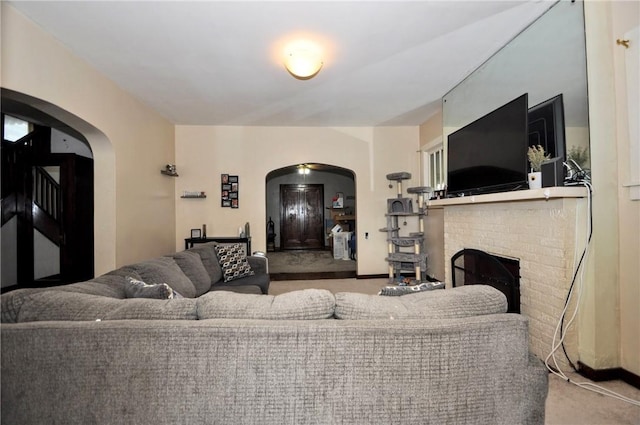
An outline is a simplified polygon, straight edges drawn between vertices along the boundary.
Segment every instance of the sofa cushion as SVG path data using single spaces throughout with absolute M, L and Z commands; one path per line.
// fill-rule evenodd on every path
M 215 249 L 218 260 L 223 273 L 223 279 L 224 283 L 237 279 L 255 274 L 251 268 L 247 260 L 243 245 L 239 244 L 229 244 L 225 245 L 219 245 L 215 246 Z
M 213 291 L 197 298 L 198 319 L 217 319 L 221 318 L 234 319 L 302 320 L 314 320 L 331 318 L 334 312 L 335 298 L 330 291 L 318 289 L 305 289 L 307 290 L 294 291 L 274 296 L 270 295 L 242 294 L 223 291 Z
M 159 257 L 130 265 L 129 267 L 136 271 L 139 277 L 131 276 L 150 284 L 154 284 L 165 283 L 184 297 L 193 299 L 196 295 L 196 288 L 192 282 L 182 271 L 173 258 L 167 257 Z
M 204 265 L 199 255 L 195 252 L 186 250 L 176 253 L 171 256 L 175 261 L 183 272 L 191 281 L 196 288 L 196 292 L 195 296 L 199 296 L 210 290 L 212 283 L 211 278 Z
M 0 297 L 0 317 L 2 323 L 17 323 L 19 314 L 23 304 L 31 295 L 49 290 L 51 288 L 23 288 L 19 289 L 16 289 L 3 294 Z
M 200 257 L 202 262 L 206 270 L 210 277 L 212 284 L 213 284 L 222 280 L 222 271 L 217 258 L 214 247 L 218 245 L 215 241 L 203 244 L 199 244 L 187 251 L 197 253 Z
M 125 293 L 125 286 L 127 283 L 126 275 L 120 275 L 110 272 L 106 274 L 87 281 L 47 288 L 48 290 L 68 292 L 74 292 L 123 299 L 127 297 Z M 139 278 L 138 274 L 132 271 L 131 272 L 135 278 Z
M 336 300 L 335 317 L 339 319 L 361 320 L 374 319 L 442 319 L 459 318 L 498 313 L 505 313 L 507 309 L 507 300 L 504 294 L 495 288 L 485 285 L 468 285 L 449 289 L 428 291 L 397 297 L 386 297 L 375 295 L 342 292 L 335 295 Z
M 236 288 L 244 286 L 256 286 L 260 288 L 262 294 L 268 294 L 270 283 L 270 278 L 268 274 L 254 274 L 226 282 L 221 281 L 212 285 L 211 290 L 217 290 L 221 287 L 232 287 Z
M 171 288 L 168 284 L 164 283 L 154 284 L 148 284 L 140 280 L 135 279 L 129 276 L 125 285 L 125 292 L 128 298 L 139 298 L 162 299 L 167 299 L 182 298 L 182 296 Z
M 255 285 L 229 285 L 222 283 L 212 286 L 211 291 L 228 291 L 237 293 L 250 294 L 256 294 L 261 295 L 263 293 L 260 287 Z
M 268 259 L 263 256 L 246 256 L 247 260 L 251 268 L 256 275 L 264 274 L 268 274 Z
M 122 299 L 127 297 L 124 292 L 124 288 L 126 281 L 126 276 L 117 274 L 122 271 L 119 269 L 87 281 L 53 287 L 33 288 L 26 288 L 18 289 L 2 294 L 0 308 L 2 323 L 16 323 L 18 319 L 18 315 L 24 301 L 34 294 L 49 291 L 79 293 L 109 297 L 116 299 Z M 130 272 L 137 275 L 132 269 Z
M 33 294 L 25 299 L 18 314 L 17 322 L 44 321 L 82 321 L 134 319 L 145 320 L 197 320 L 196 307 L 196 299 L 189 299 L 188 298 L 164 300 L 136 298 L 132 299 L 118 299 L 86 294 L 57 291 L 47 291 Z

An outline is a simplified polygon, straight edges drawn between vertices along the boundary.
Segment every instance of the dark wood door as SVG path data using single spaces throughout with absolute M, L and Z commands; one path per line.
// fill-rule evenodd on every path
M 280 185 L 281 237 L 281 249 L 324 249 L 324 239 L 323 224 L 324 218 L 323 185 L 304 184 L 300 185 Z

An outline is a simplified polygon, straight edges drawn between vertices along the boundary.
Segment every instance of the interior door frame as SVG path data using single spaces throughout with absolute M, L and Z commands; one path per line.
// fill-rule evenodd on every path
M 279 199 L 280 211 L 280 250 L 302 249 L 325 249 L 324 230 L 324 184 L 293 184 L 280 184 L 280 191 Z M 317 200 L 318 207 L 314 215 L 321 217 L 316 230 L 313 234 L 317 233 L 318 244 L 314 245 L 304 246 L 304 239 L 301 246 L 288 245 L 289 240 L 287 227 L 287 211 L 285 211 L 285 200 L 283 195 L 288 188 L 313 188 L 318 189 L 319 194 Z M 300 212 L 298 212 L 299 215 L 296 221 L 300 224 Z M 306 216 L 310 216 L 307 211 Z

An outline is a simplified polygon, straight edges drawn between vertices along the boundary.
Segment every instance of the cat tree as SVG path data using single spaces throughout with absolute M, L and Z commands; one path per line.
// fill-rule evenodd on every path
M 424 195 L 432 192 L 432 188 L 424 186 L 408 188 L 406 192 L 417 195 L 417 212 L 414 212 L 412 199 L 403 196 L 402 181 L 410 179 L 412 174 L 406 172 L 390 173 L 385 177 L 390 181 L 395 181 L 397 186 L 397 198 L 387 199 L 386 227 L 379 230 L 387 233 L 388 255 L 386 260 L 389 264 L 389 283 L 418 284 L 427 280 L 426 272 L 427 266 L 427 256 L 424 245 L 424 217 L 426 213 L 426 207 Z M 399 222 L 400 218 L 406 219 L 408 217 L 418 217 L 418 232 L 412 232 L 407 235 L 401 235 Z M 403 272 L 415 272 L 415 279 L 405 279 L 401 277 Z M 405 220 L 403 225 L 407 224 Z

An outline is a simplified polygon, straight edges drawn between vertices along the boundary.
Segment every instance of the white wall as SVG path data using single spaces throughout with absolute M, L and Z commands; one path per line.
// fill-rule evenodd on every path
M 33 106 L 64 122 L 85 136 L 90 143 L 94 158 L 95 224 L 95 273 L 101 274 L 121 265 L 172 252 L 175 248 L 175 199 L 173 179 L 160 175 L 160 169 L 167 163 L 174 162 L 174 129 L 172 124 L 99 73 L 88 64 L 75 56 L 64 46 L 5 2 L 2 2 L 1 78 L 3 87 L 17 92 Z
M 414 177 L 405 187 L 419 185 L 416 152 L 419 147 L 419 127 L 347 128 L 190 126 L 176 126 L 176 163 L 181 177 L 175 179 L 176 189 L 176 249 L 182 248 L 191 228 L 197 228 L 206 223 L 208 235 L 227 236 L 236 235 L 239 226 L 250 221 L 252 232 L 252 249 L 266 251 L 266 232 L 252 230 L 266 228 L 266 176 L 270 171 L 294 164 L 315 162 L 334 165 L 352 170 L 355 174 L 357 219 L 358 275 L 386 274 L 386 234 L 378 230 L 385 226 L 386 198 L 396 197 L 395 184 L 390 190 L 385 175 L 391 172 L 410 171 Z M 220 208 L 220 176 L 224 173 L 238 175 L 240 182 L 240 209 Z M 207 191 L 207 199 L 182 199 L 178 196 L 184 190 Z M 367 231 L 370 238 L 363 239 Z
M 620 345 L 620 363 L 622 368 L 640 376 L 640 261 L 640 201 L 632 201 L 630 195 L 630 188 L 624 185 L 632 180 L 630 166 L 632 135 L 629 131 L 629 123 L 635 120 L 637 126 L 638 116 L 629 115 L 627 107 L 627 97 L 633 89 L 627 85 L 628 78 L 635 79 L 636 90 L 639 82 L 640 75 L 629 76 L 625 74 L 626 68 L 625 61 L 628 51 L 620 45 L 613 48 L 614 79 L 615 85 L 616 134 L 618 157 L 618 184 L 617 188 L 619 219 L 619 261 Z M 614 39 L 623 38 L 626 33 L 640 25 L 640 2 L 612 2 L 612 30 L 609 37 L 612 47 Z M 636 58 L 639 40 L 631 40 L 636 50 Z M 636 133 L 635 142 L 640 143 Z
M 51 132 L 51 153 L 73 153 L 77 155 L 89 158 L 93 158 L 93 155 L 88 145 L 82 141 L 75 138 L 52 127 Z

